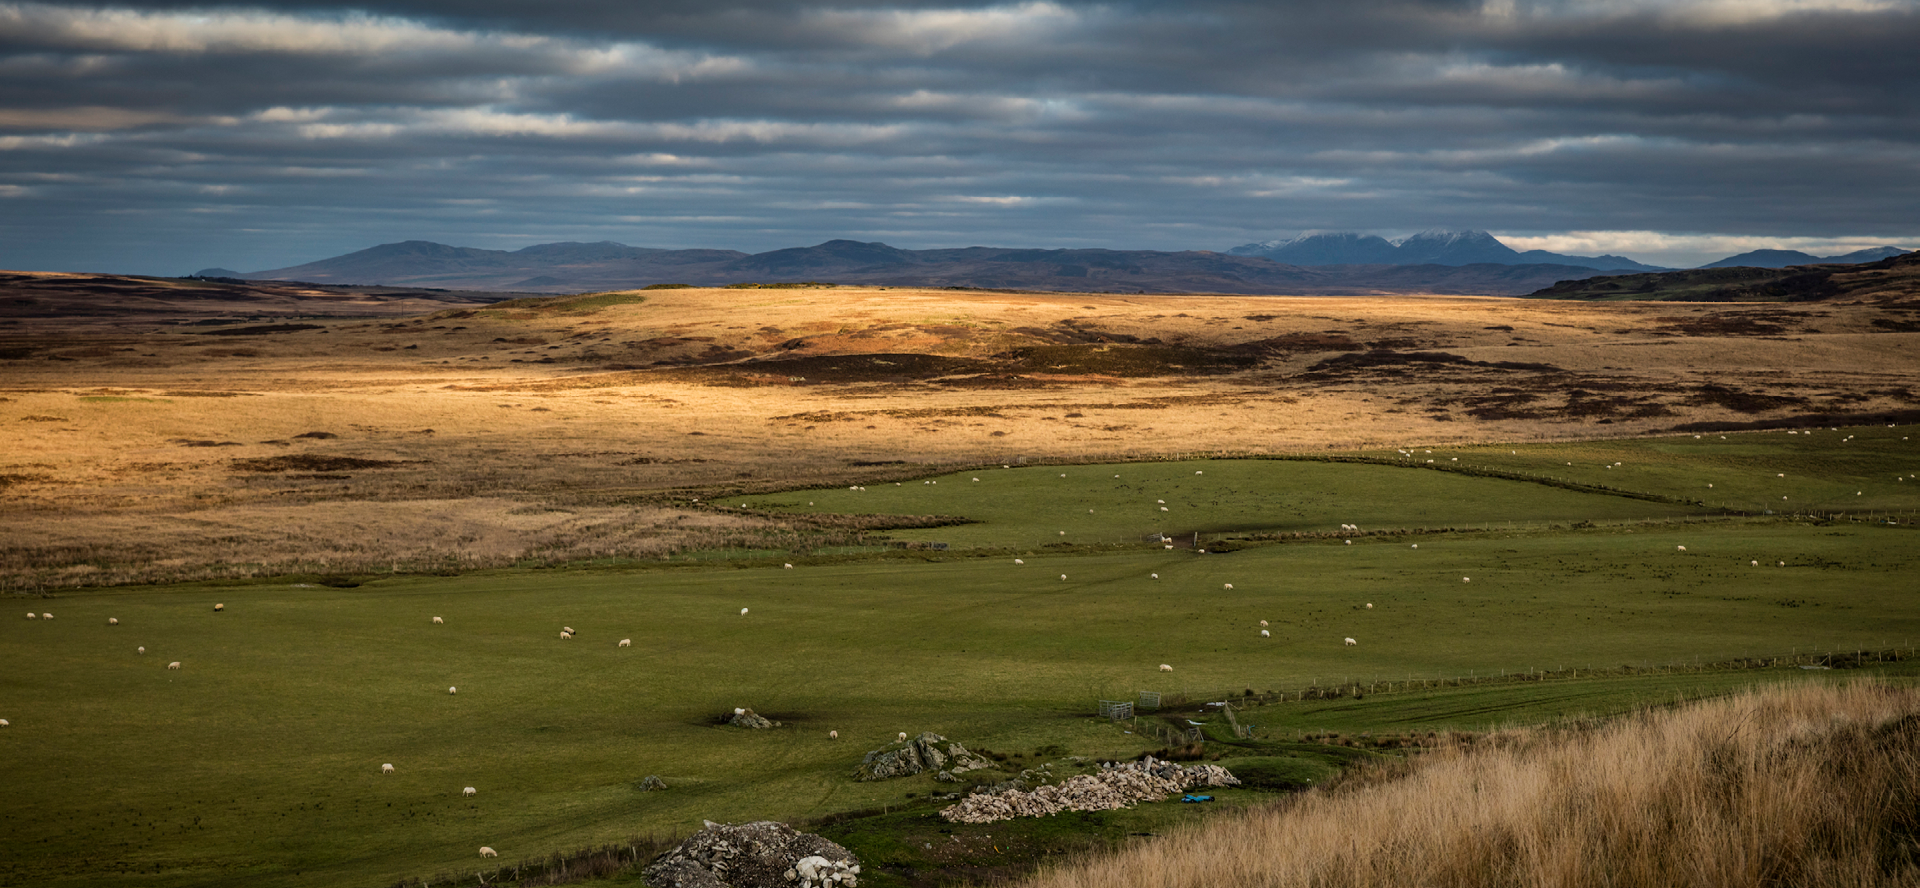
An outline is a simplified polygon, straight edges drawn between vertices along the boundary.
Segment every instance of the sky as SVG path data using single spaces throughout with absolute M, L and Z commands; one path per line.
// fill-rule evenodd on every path
M 375 0 L 364 4 L 159 2 L 98 5 L 0 1 L 0 268 L 161 274 L 278 268 L 403 239 L 509 250 L 559 240 L 762 251 L 846 238 L 912 248 L 995 246 L 1216 250 L 1318 230 L 1397 236 L 1433 228 L 1489 230 L 1511 245 L 1690 266 L 1753 248 L 1795 248 L 1822 255 L 1875 245 L 1920 246 L 1920 0 L 1305 0 L 1301 2 L 713 2 L 709 0 Z

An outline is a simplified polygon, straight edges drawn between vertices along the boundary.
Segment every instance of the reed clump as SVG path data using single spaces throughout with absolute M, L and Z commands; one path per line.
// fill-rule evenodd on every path
M 1908 886 L 1920 884 L 1920 691 L 1870 682 L 1761 690 L 1666 711 L 1647 711 L 1600 725 L 1505 731 L 1470 746 L 1452 745 L 1424 755 L 1397 774 L 1362 776 L 1269 808 L 1043 872 L 1026 883 L 1030 888 L 1308 886 L 1627 888 L 1682 885 L 1747 886 Z

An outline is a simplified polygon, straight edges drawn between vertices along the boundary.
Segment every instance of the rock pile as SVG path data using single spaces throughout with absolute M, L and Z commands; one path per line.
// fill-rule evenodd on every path
M 849 850 L 817 835 L 801 833 L 779 822 L 762 821 L 739 825 L 707 823 L 705 827 L 648 867 L 643 876 L 649 888 L 857 888 L 860 865 Z
M 1222 766 L 1201 764 L 1185 768 L 1148 757 L 1145 761 L 1104 766 L 1099 774 L 1076 776 L 1056 785 L 1042 786 L 1030 792 L 1014 791 L 972 795 L 941 811 L 940 816 L 950 822 L 985 823 L 1021 817 L 1047 816 L 1063 811 L 1098 811 L 1129 807 L 1137 801 L 1156 800 L 1197 787 L 1238 785 L 1240 781 Z
M 661 790 L 665 790 L 669 787 L 662 778 L 657 775 L 648 775 L 639 785 L 639 789 L 644 792 Z
M 736 708 L 733 715 L 727 723 L 734 726 L 751 729 L 766 729 L 776 727 L 780 724 L 759 715 L 749 708 Z
M 931 732 L 924 732 L 914 738 L 888 748 L 868 752 L 854 772 L 855 778 L 864 782 L 912 775 L 930 771 L 940 772 L 943 779 L 952 780 L 954 775 L 971 770 L 991 767 L 992 763 L 983 757 L 968 751 L 963 745 Z

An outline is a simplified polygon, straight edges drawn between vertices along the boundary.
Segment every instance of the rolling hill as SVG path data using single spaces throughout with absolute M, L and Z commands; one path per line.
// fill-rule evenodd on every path
M 544 244 L 513 251 L 458 247 L 422 241 L 389 244 L 300 265 L 241 274 L 209 275 L 262 280 L 562 293 L 623 289 L 665 283 L 718 286 L 742 283 L 811 280 L 843 284 L 1138 293 L 1207 292 L 1237 294 L 1364 295 L 1382 293 L 1520 295 L 1563 280 L 1600 274 L 1595 268 L 1560 264 L 1388 264 L 1303 267 L 1262 258 L 1205 251 L 1140 251 L 977 247 L 907 251 L 881 243 L 833 240 L 817 245 L 750 254 L 728 250 L 668 250 L 634 247 L 609 242 Z

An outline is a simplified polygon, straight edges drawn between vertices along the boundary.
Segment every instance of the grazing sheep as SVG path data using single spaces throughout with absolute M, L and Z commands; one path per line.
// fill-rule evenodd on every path
M 1150 577 L 1157 580 L 1160 576 L 1156 573 L 1151 573 Z
M 0 718 L 0 728 L 6 727 L 10 727 L 10 722 L 4 718 Z
M 631 646 L 631 639 L 620 639 L 616 647 L 626 648 Z
M 475 787 L 469 786 L 463 788 L 463 797 L 471 797 L 476 795 L 477 791 Z
M 1419 547 L 1417 543 L 1415 543 L 1411 545 L 1412 550 L 1413 549 L 1418 549 Z
M 29 611 L 25 618 L 31 620 L 35 620 L 39 618 L 36 612 Z
M 1683 552 L 1687 551 L 1687 547 L 1683 545 L 1678 545 L 1676 550 Z
M 216 612 L 220 612 L 224 610 L 224 603 L 216 603 L 212 609 Z
M 1779 561 L 1778 564 L 1779 567 L 1785 567 L 1786 565 L 1784 561 Z
M 1349 539 L 1345 541 L 1345 545 L 1349 545 L 1348 546 L 1352 545 L 1352 541 Z
M 829 739 L 833 740 L 837 740 L 839 737 L 837 730 L 830 730 L 829 735 Z
M 137 654 L 144 654 L 146 649 L 142 646 L 137 648 Z
M 1260 636 L 1264 638 L 1270 637 L 1270 630 L 1262 629 L 1260 632 Z
M 740 610 L 740 616 L 747 616 L 747 609 L 743 607 Z
M 479 850 L 479 856 L 484 857 L 498 857 L 498 853 L 490 847 L 482 846 Z
M 395 772 L 395 766 L 390 763 L 383 763 L 381 766 L 381 772 L 383 775 L 387 774 L 391 774 Z
M 1258 622 L 1261 627 L 1268 627 L 1270 624 L 1268 620 L 1263 619 Z
M 179 670 L 183 667 L 180 661 L 173 661 L 167 665 L 166 669 L 171 670 Z
M 1470 582 L 1470 578 L 1468 577 L 1462 577 L 1462 579 L 1463 583 Z
M 1068 574 L 1060 574 L 1060 580 L 1064 581 L 1068 579 Z
M 1758 565 L 1757 560 L 1750 561 L 1750 566 L 1757 567 Z
M 457 687 L 453 686 L 449 686 L 448 692 L 451 696 L 457 693 Z
M 1366 609 L 1374 609 L 1374 605 L 1371 603 L 1366 603 L 1365 606 Z
M 431 622 L 434 624 L 444 624 L 443 618 L 439 616 L 433 616 Z
M 793 569 L 794 565 L 790 563 L 783 563 L 783 569 Z
M 1357 642 L 1353 637 L 1344 638 L 1344 644 L 1347 646 L 1357 646 Z
M 571 632 L 563 630 L 558 637 L 563 640 L 573 640 L 574 636 Z
M 573 634 L 575 631 L 572 627 L 568 626 L 562 626 L 562 632 L 569 634 Z
M 110 617 L 107 621 L 108 625 L 118 625 L 119 621 L 115 618 Z
M 898 732 L 898 742 L 905 742 L 908 736 L 906 732 Z
M 1231 590 L 1234 588 L 1233 584 L 1229 583 L 1225 583 L 1223 588 L 1227 590 Z
M 41 615 L 41 620 L 49 620 L 53 619 L 53 614 L 43 612 Z
M 1173 671 L 1173 667 L 1168 664 L 1160 664 L 1158 668 L 1162 672 L 1169 672 Z
M 1013 562 L 1017 565 L 1024 565 L 1024 560 L 1019 558 L 1015 558 Z

